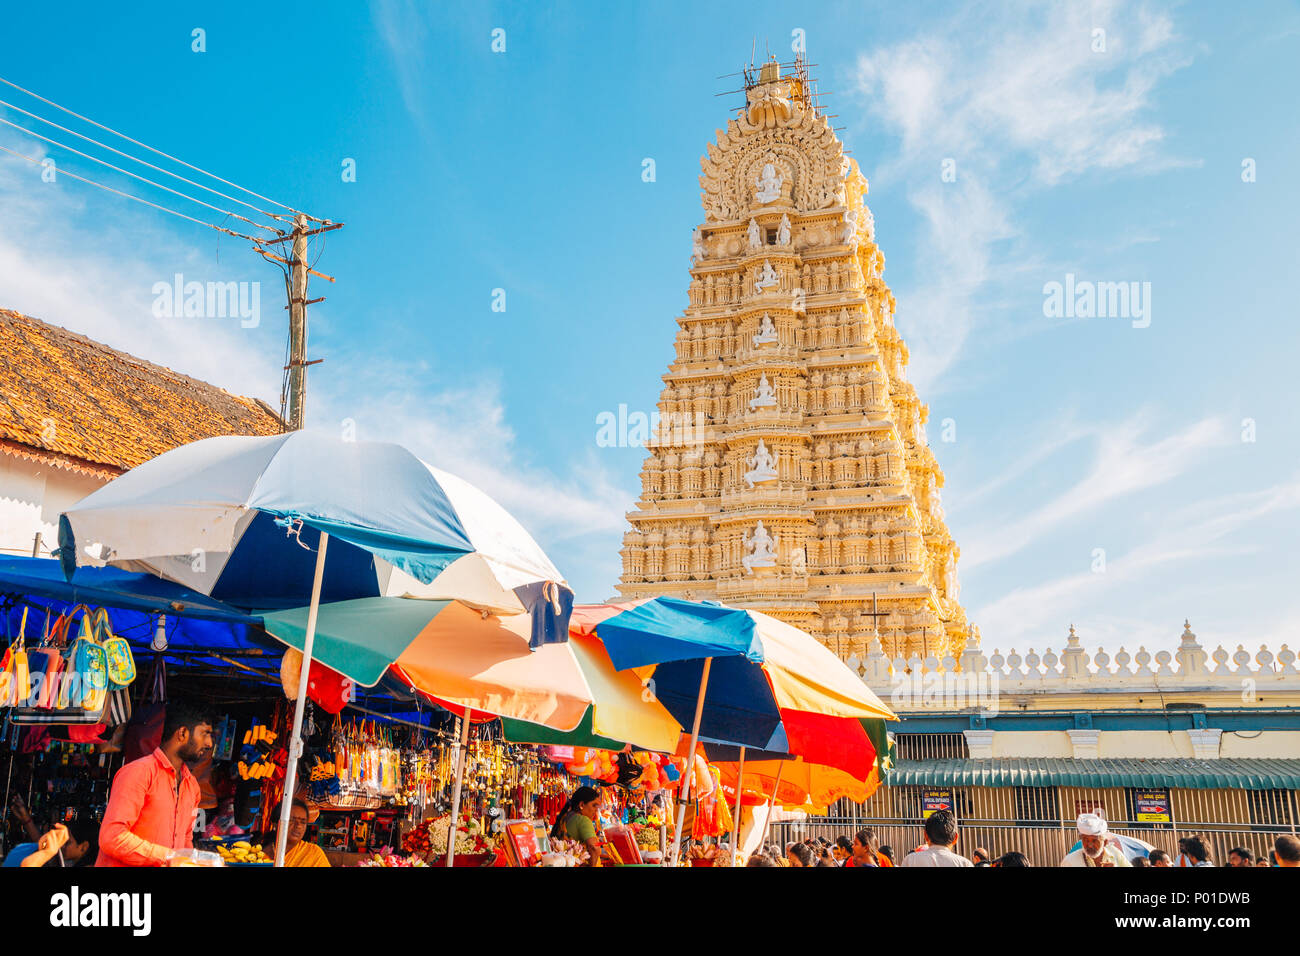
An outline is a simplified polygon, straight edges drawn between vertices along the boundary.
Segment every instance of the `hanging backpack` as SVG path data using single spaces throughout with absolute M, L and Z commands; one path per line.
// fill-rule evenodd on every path
M 136 676 L 136 667 L 129 644 L 125 639 L 114 634 L 106 610 L 102 608 L 96 614 L 97 637 L 104 647 L 106 658 L 107 673 L 110 689 L 116 691 L 123 690 L 131 684 Z
M 70 671 L 76 676 L 72 704 L 88 711 L 102 711 L 108 692 L 107 660 L 104 648 L 95 638 L 96 620 L 89 608 L 84 605 L 78 605 L 69 616 L 74 616 L 77 610 L 83 611 L 79 635 L 70 648 L 68 658 L 71 663 Z

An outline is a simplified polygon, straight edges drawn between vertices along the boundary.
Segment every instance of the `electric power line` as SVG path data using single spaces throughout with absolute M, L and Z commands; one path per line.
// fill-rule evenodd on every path
M 238 214 L 213 205 L 129 171 L 40 134 L 0 117 L 0 123 L 32 136 L 113 170 L 212 210 L 240 220 L 260 229 L 279 235 L 283 235 L 282 231 L 260 223 Z
M 142 198 L 89 179 L 62 168 L 58 173 L 88 184 L 186 220 L 256 244 L 266 240 L 246 235 L 196 218 Z M 42 160 L 37 157 L 31 157 L 0 145 L 0 150 L 11 154 L 36 165 L 42 165 Z
M 0 82 L 80 120 L 119 137 L 133 144 L 202 174 L 217 181 L 247 193 L 259 199 L 297 214 L 297 210 L 292 207 L 255 192 L 186 162 L 73 111 L 20 86 L 0 75 Z M 318 222 L 323 221 L 309 215 L 308 218 Z M 278 213 L 276 218 L 288 218 Z
M 187 184 L 214 194 L 222 198 L 247 207 L 269 218 L 283 218 L 276 214 L 270 213 L 237 197 L 233 197 L 141 159 L 73 130 L 60 125 L 50 120 L 30 112 L 0 98 L 0 105 L 37 120 L 63 132 L 68 133 L 88 142 L 154 170 L 177 179 Z

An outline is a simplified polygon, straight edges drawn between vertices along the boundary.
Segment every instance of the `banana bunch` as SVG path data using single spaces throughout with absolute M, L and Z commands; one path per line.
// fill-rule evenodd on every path
M 238 841 L 228 846 L 224 844 L 219 844 L 217 850 L 225 863 L 266 864 L 275 862 L 260 847 L 254 846 L 247 841 Z

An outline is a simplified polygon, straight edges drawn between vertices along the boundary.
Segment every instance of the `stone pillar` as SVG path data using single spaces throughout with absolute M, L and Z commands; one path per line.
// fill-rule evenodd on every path
M 988 729 L 968 729 L 963 732 L 965 736 L 969 752 L 972 759 L 993 759 L 993 736 L 995 731 Z
M 1208 673 L 1205 664 L 1207 657 L 1206 652 L 1199 644 L 1195 634 L 1191 632 L 1189 620 L 1185 620 L 1185 625 L 1179 648 L 1175 653 L 1175 657 L 1179 664 L 1179 676 L 1183 678 L 1203 676 Z
M 1081 644 L 1073 624 L 1070 624 L 1067 645 L 1061 656 L 1062 670 L 1062 676 L 1067 679 L 1086 679 L 1089 675 L 1087 655 Z
M 1192 747 L 1194 758 L 1202 760 L 1217 760 L 1220 756 L 1220 740 L 1222 733 L 1221 729 L 1204 728 L 1202 729 L 1191 729 L 1187 731 Z
M 1077 728 L 1066 731 L 1070 738 L 1072 746 L 1072 754 L 1075 759 L 1099 759 L 1099 730 L 1094 728 Z

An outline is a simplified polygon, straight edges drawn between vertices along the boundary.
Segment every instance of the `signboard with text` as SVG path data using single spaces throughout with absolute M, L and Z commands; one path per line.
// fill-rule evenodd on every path
M 1170 796 L 1169 789 L 1143 789 L 1134 791 L 1133 799 L 1135 818 L 1137 822 L 1158 823 L 1172 823 Z
M 944 810 L 955 813 L 953 790 L 945 788 L 925 788 L 922 793 L 922 819 L 928 819 L 935 811 Z

